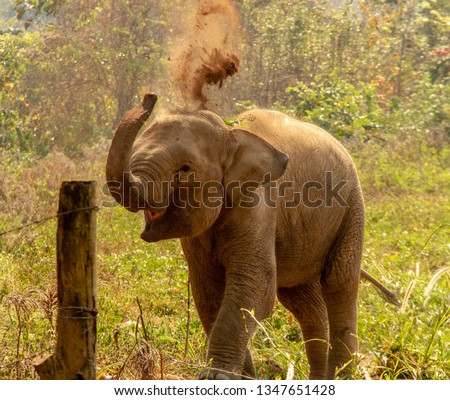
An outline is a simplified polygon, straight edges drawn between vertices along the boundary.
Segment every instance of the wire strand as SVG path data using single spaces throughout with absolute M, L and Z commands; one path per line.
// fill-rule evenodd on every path
M 60 216 L 67 215 L 72 213 L 93 210 L 100 211 L 101 207 L 96 205 L 95 206 L 80 208 L 67 211 L 50 216 L 44 218 L 37 221 L 33 221 L 29 223 L 20 226 L 4 231 L 0 232 L 0 236 L 4 236 L 4 235 L 16 232 L 35 225 L 39 225 L 49 221 Z

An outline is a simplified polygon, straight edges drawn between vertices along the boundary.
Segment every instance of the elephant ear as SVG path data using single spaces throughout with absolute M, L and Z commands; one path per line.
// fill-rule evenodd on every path
M 258 136 L 252 133 L 242 129 L 232 129 L 230 132 L 231 138 L 231 142 L 228 160 L 229 164 L 224 174 L 224 186 L 229 197 L 236 201 L 242 195 L 242 191 L 234 190 L 238 187 L 245 187 L 245 190 L 259 186 L 270 181 L 276 180 L 282 176 L 286 169 L 288 161 L 288 156 L 274 147 L 266 141 Z

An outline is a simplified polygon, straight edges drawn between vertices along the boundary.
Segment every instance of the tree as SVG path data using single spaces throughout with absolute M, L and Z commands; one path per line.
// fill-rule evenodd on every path
M 73 151 L 82 145 L 97 140 L 99 135 L 109 133 L 111 128 L 129 108 L 133 106 L 142 86 L 154 86 L 162 70 L 162 45 L 166 32 L 167 7 L 156 0 L 67 0 L 59 2 L 46 2 L 55 8 L 36 8 L 35 16 L 50 9 L 54 19 L 40 26 L 39 32 L 43 40 L 39 46 L 32 45 L 28 49 L 29 65 L 20 84 L 20 93 L 27 98 L 31 109 L 40 116 L 32 124 L 38 140 L 45 143 L 47 148 L 53 145 Z M 17 1 L 22 4 L 31 2 Z
M 290 100 L 285 92 L 287 87 L 294 85 L 299 81 L 307 85 L 315 84 L 324 81 L 332 81 L 335 77 L 344 79 L 354 84 L 362 76 L 371 79 L 374 75 L 368 77 L 366 72 L 361 68 L 367 47 L 365 22 L 360 12 L 349 3 L 344 3 L 340 8 L 332 7 L 328 0 L 305 1 L 283 0 L 260 1 L 254 0 L 241 0 L 241 7 L 247 38 L 242 65 L 244 73 L 240 75 L 241 81 L 234 86 L 244 99 L 255 96 L 258 104 L 266 107 L 272 105 L 275 101 L 282 102 Z
M 26 55 L 26 51 L 32 44 L 37 45 L 39 41 L 39 36 L 33 33 L 19 34 L 3 32 L 0 36 L 0 147 L 4 149 L 14 149 L 25 152 L 30 150 L 33 146 L 35 136 L 33 131 L 30 127 L 30 122 L 35 116 L 30 111 L 30 105 L 25 95 L 21 94 L 20 85 L 29 63 L 29 59 Z

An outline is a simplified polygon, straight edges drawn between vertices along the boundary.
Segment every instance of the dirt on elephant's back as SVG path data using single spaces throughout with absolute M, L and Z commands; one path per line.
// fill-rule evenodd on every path
M 181 96 L 186 100 L 197 102 L 201 108 L 205 109 L 208 99 L 204 91 L 205 86 L 211 86 L 215 85 L 221 88 L 225 80 L 238 72 L 240 61 L 235 49 L 234 41 L 240 35 L 240 28 L 239 15 L 231 1 L 191 0 L 190 2 L 195 8 L 196 12 L 187 22 L 183 34 L 183 44 L 176 49 L 172 60 L 172 82 L 180 91 Z

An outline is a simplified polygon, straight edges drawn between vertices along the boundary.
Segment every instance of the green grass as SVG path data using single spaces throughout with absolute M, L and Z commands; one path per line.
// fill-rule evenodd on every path
M 450 251 L 449 154 L 445 147 L 438 151 L 417 140 L 396 138 L 385 142 L 348 145 L 359 169 L 366 200 L 366 239 L 363 257 L 363 267 L 398 293 L 403 306 L 399 309 L 386 303 L 369 283 L 362 282 L 359 303 L 359 333 L 360 349 L 354 378 L 391 379 L 450 379 L 450 282 L 449 259 Z M 101 209 L 98 215 L 98 378 L 193 378 L 205 363 L 206 341 L 192 301 L 188 299 L 188 277 L 186 263 L 176 239 L 150 245 L 139 239 L 143 225 L 142 216 L 129 213 L 119 207 Z M 56 219 L 0 237 L 0 379 L 36 379 L 32 365 L 34 357 L 51 353 L 55 339 L 56 293 L 55 247 Z M 0 211 L 0 232 L 56 213 L 58 188 L 62 179 L 97 179 L 101 186 L 104 159 L 93 152 L 81 162 L 70 160 L 59 154 L 53 154 L 43 160 L 27 165 L 10 164 L 4 168 L 3 195 Z M 306 379 L 308 371 L 301 332 L 293 317 L 278 304 L 270 318 L 262 322 L 250 344 L 260 378 L 284 379 L 287 375 L 297 379 Z
M 367 146 L 357 151 L 355 158 L 360 171 L 361 179 L 366 196 L 366 236 L 362 266 L 396 290 L 402 303 L 400 310 L 384 304 L 382 299 L 373 295 L 373 289 L 367 283 L 361 285 L 359 316 L 359 332 L 361 352 L 365 354 L 368 362 L 367 370 L 371 376 L 383 379 L 450 379 L 450 368 L 448 362 L 450 351 L 448 341 L 450 333 L 450 273 L 448 269 L 450 250 L 449 236 L 450 220 L 449 187 L 450 181 L 448 148 L 439 152 L 416 141 L 401 141 L 397 138 L 382 146 L 378 145 Z

